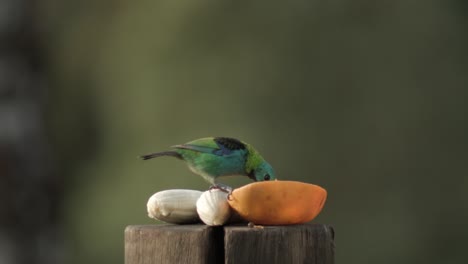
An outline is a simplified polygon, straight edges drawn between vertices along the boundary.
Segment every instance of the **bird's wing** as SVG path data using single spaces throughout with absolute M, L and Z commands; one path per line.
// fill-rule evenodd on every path
M 218 137 L 214 138 L 205 138 L 199 139 L 180 145 L 173 146 L 173 148 L 180 149 L 187 149 L 200 152 L 213 154 L 221 156 L 230 154 L 232 151 L 237 150 L 245 149 L 246 148 L 245 144 L 240 141 L 236 139 L 223 137 Z
M 199 139 L 192 141 L 188 142 L 184 144 L 172 146 L 173 148 L 180 149 L 186 149 L 204 153 L 213 153 L 220 149 L 214 140 L 214 138 L 201 138 L 203 139 Z
M 242 142 L 238 140 L 233 138 L 223 137 L 218 137 L 213 139 L 220 148 L 225 148 L 229 150 L 237 150 L 246 149 L 246 145 Z

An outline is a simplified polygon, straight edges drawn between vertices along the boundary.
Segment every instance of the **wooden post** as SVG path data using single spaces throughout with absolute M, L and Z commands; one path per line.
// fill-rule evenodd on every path
M 228 226 L 224 228 L 225 232 L 224 238 L 225 244 L 225 264 L 246 263 L 267 263 L 271 264 L 294 263 L 327 264 L 334 264 L 334 232 L 331 226 L 319 224 L 306 224 L 304 225 L 280 226 L 271 226 L 259 228 Z
M 334 231 L 330 226 L 319 224 L 306 224 L 304 225 L 256 227 L 238 226 L 212 227 L 204 225 L 160 225 L 128 226 L 125 231 L 125 264 L 180 263 L 227 263 L 267 263 L 276 264 L 289 263 L 334 264 Z
M 212 227 L 204 225 L 143 225 L 141 226 L 128 226 L 125 231 L 125 264 L 174 264 L 178 263 L 199 264 L 212 264 L 223 263 L 223 232 L 222 227 Z

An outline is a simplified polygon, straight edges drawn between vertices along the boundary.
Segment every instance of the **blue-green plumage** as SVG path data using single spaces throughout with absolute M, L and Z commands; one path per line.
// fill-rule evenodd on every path
M 142 156 L 144 160 L 162 156 L 173 156 L 185 161 L 190 169 L 190 170 L 199 175 L 212 184 L 216 184 L 216 178 L 223 176 L 230 176 L 234 175 L 247 176 L 256 181 L 270 180 L 275 179 L 274 171 L 270 164 L 266 162 L 252 146 L 236 139 L 223 137 L 212 137 L 199 139 L 180 145 L 173 146 L 173 150 L 169 151 L 154 153 Z

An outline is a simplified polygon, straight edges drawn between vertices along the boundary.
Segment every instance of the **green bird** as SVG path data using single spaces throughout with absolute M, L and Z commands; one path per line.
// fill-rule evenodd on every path
M 172 146 L 173 150 L 153 153 L 141 156 L 142 160 L 146 160 L 162 156 L 171 156 L 185 161 L 191 171 L 201 176 L 212 185 L 212 187 L 224 189 L 222 184 L 217 183 L 217 178 L 224 176 L 233 176 L 235 175 L 246 176 L 255 181 L 266 181 L 276 179 L 274 171 L 271 165 L 249 144 L 233 138 L 223 137 L 208 137 L 199 139 L 180 145 Z

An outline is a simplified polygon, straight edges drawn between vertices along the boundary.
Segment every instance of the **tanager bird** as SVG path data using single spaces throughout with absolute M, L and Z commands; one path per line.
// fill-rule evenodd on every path
M 153 153 L 141 156 L 142 160 L 146 160 L 162 156 L 171 156 L 185 161 L 191 171 L 201 176 L 212 185 L 212 187 L 224 189 L 222 184 L 217 183 L 217 179 L 222 176 L 246 176 L 255 181 L 267 181 L 276 179 L 274 171 L 271 165 L 249 144 L 233 138 L 223 137 L 208 137 L 191 141 L 184 144 L 172 146 L 173 150 Z

